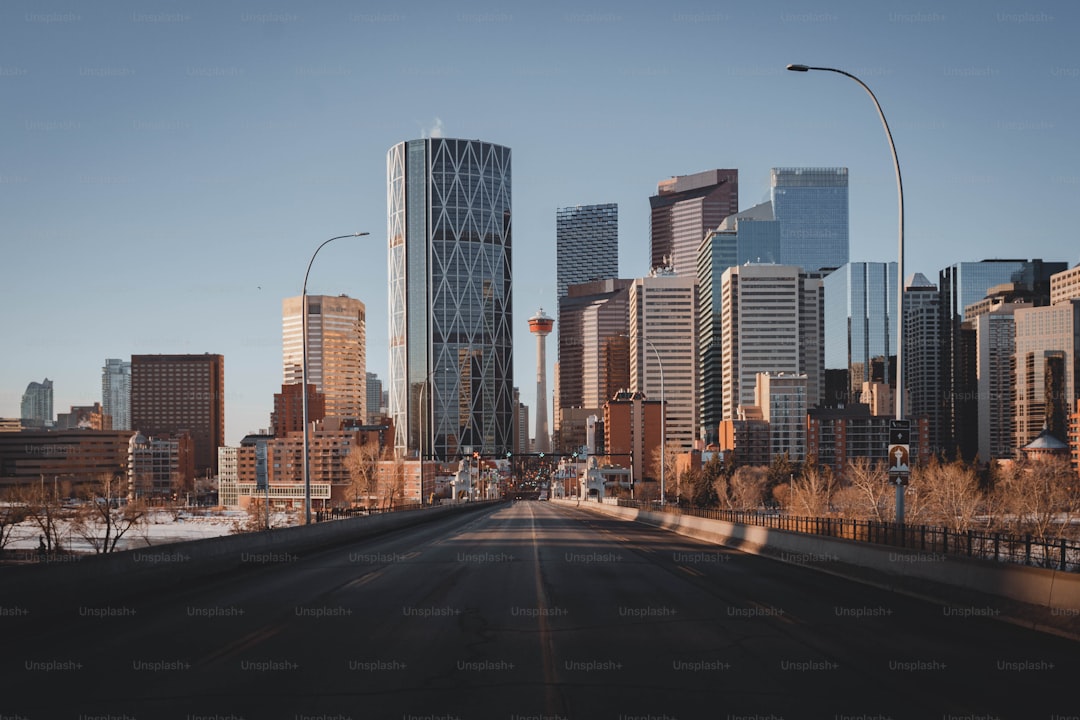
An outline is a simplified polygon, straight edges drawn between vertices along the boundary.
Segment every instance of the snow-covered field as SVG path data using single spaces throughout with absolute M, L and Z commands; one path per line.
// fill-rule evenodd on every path
M 133 527 L 120 539 L 116 549 L 134 549 L 232 534 L 239 531 L 248 524 L 250 516 L 247 512 L 235 510 L 213 510 L 190 512 L 184 511 L 152 510 L 143 522 Z M 14 527 L 5 551 L 37 551 L 41 532 L 33 521 L 27 520 Z M 63 551 L 77 554 L 95 552 L 91 544 L 77 534 L 68 520 L 60 519 L 57 523 Z M 272 527 L 282 527 L 297 523 L 297 516 L 274 512 L 271 516 Z

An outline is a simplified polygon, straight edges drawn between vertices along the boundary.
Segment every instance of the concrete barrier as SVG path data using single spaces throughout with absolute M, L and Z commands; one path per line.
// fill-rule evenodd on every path
M 70 594 L 76 594 L 80 603 L 86 604 L 127 595 L 152 593 L 163 588 L 248 568 L 294 562 L 309 553 L 458 514 L 493 506 L 493 501 L 433 507 L 330 521 L 315 524 L 195 540 L 91 556 L 66 556 L 48 563 L 6 567 L 0 570 L 0 605 L 35 602 L 39 611 L 71 601 Z
M 692 516 L 642 510 L 584 501 L 580 506 L 612 517 L 641 522 L 716 544 L 858 579 L 844 568 L 862 568 L 874 571 L 876 584 L 883 584 L 894 589 L 904 589 L 905 580 L 916 579 L 935 585 L 995 596 L 1038 607 L 1066 620 L 1075 620 L 1080 614 L 1080 574 L 908 549 L 749 525 Z

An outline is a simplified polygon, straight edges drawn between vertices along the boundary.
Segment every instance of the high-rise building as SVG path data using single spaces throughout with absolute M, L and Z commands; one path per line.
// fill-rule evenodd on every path
M 696 414 L 702 424 L 701 437 L 708 442 L 714 441 L 722 414 L 721 295 L 721 278 L 724 271 L 730 267 L 751 262 L 779 263 L 780 236 L 779 223 L 773 216 L 771 202 L 766 202 L 725 218 L 717 228 L 707 233 L 699 248 L 697 271 L 698 275 L 699 331 L 698 347 L 699 359 L 699 385 L 697 393 L 698 408 Z
M 1050 282 L 1051 286 L 1050 295 L 1050 303 L 1055 304 L 1059 302 L 1075 298 L 1080 298 L 1080 263 L 1072 268 L 1064 270 L 1051 275 Z
M 651 268 L 660 268 L 670 266 L 679 276 L 696 277 L 699 246 L 708 232 L 718 227 L 724 218 L 738 212 L 738 171 L 734 169 L 717 169 L 685 176 L 676 176 L 658 183 L 656 195 L 650 197 L 651 213 Z
M 695 418 L 695 393 L 697 386 L 697 295 L 696 278 L 655 272 L 648 277 L 635 279 L 629 290 L 629 358 L 631 390 L 643 394 L 648 400 L 664 400 L 666 443 L 683 451 L 692 450 L 698 427 Z
M 1032 307 L 1030 303 L 1018 302 L 1007 302 L 974 318 L 977 352 L 978 456 L 982 462 L 1001 459 L 1014 459 L 1016 455 L 1014 424 L 1015 402 L 1013 391 L 1013 364 L 1016 347 L 1014 314 L 1017 309 Z
M 308 313 L 307 336 L 308 340 L 307 379 L 325 396 L 327 417 L 352 418 L 361 424 L 366 420 L 367 383 L 366 372 L 366 319 L 364 302 L 344 295 L 336 296 L 307 295 Z M 282 305 L 283 331 L 283 371 L 285 384 L 302 384 L 303 338 L 302 295 L 284 299 Z
M 131 416 L 133 428 L 147 436 L 172 435 L 184 430 L 189 432 L 194 442 L 194 461 L 196 475 L 217 474 L 217 448 L 224 445 L 225 412 L 224 399 L 224 359 L 221 354 L 207 354 L 198 355 L 133 355 L 131 359 Z
M 810 271 L 837 268 L 849 262 L 848 169 L 843 167 L 784 167 L 771 169 L 771 197 L 774 216 L 780 223 L 780 262 Z
M 53 403 L 53 382 L 46 377 L 41 383 L 35 382 L 29 383 L 22 397 L 21 410 L 22 424 L 24 428 L 45 428 L 54 426 Z
M 111 425 L 111 418 L 104 412 L 101 404 L 95 402 L 92 406 L 71 406 L 69 413 L 58 413 L 55 425 L 56 429 L 61 430 L 75 429 L 108 430 L 114 429 Z
M 558 450 L 565 452 L 586 444 L 584 419 L 592 414 L 602 415 L 602 406 L 619 391 L 627 389 L 630 385 L 628 343 L 626 336 L 629 332 L 629 288 L 633 281 L 625 279 L 610 279 L 569 286 L 567 296 L 560 301 L 559 333 L 559 361 L 557 367 L 555 424 Z M 572 415 L 578 420 L 568 424 L 565 419 Z
M 944 268 L 939 274 L 942 343 L 941 364 L 941 416 L 940 441 L 947 456 L 973 460 L 978 448 L 976 357 L 974 329 L 970 323 L 964 327 L 966 308 L 984 298 L 992 287 L 1008 283 L 1031 292 L 1031 301 L 1037 308 L 1049 304 L 1051 275 L 1067 269 L 1067 263 L 1016 259 L 991 259 L 975 262 L 960 262 Z
M 371 425 L 377 424 L 385 412 L 382 399 L 384 394 L 382 382 L 375 373 L 368 372 L 366 375 L 366 398 L 367 416 L 365 423 Z
M 864 383 L 885 383 L 895 389 L 895 368 L 897 317 L 897 270 L 895 262 L 852 262 L 845 264 L 824 278 L 824 347 L 826 372 L 845 372 L 848 378 L 845 403 L 857 402 Z
M 908 279 L 905 289 L 904 302 L 904 334 L 903 367 L 907 414 L 914 418 L 926 418 L 926 430 L 922 446 L 928 454 L 937 454 L 940 449 L 941 404 L 940 400 L 941 374 L 941 326 L 940 297 L 937 287 L 919 272 Z
M 1015 442 L 1018 449 L 1034 440 L 1044 428 L 1062 442 L 1068 440 L 1068 419 L 1080 393 L 1080 299 L 1070 299 L 1048 306 L 1017 309 L 1014 313 L 1015 331 L 1014 379 L 1015 383 Z
M 723 420 L 740 420 L 739 406 L 755 406 L 754 390 L 758 373 L 805 373 L 807 377 L 807 407 L 816 407 L 820 402 L 823 389 L 823 370 L 821 325 L 822 281 L 819 274 L 804 274 L 798 266 L 751 264 L 727 268 L 722 277 L 722 315 L 721 319 Z
M 807 378 L 806 374 L 765 372 L 757 374 L 754 392 L 755 402 L 761 413 L 761 419 L 769 424 L 770 458 L 785 454 L 794 462 L 801 462 L 806 458 Z
M 566 296 L 568 286 L 598 280 L 612 279 L 618 277 L 618 206 L 614 203 L 557 208 L 556 214 L 556 262 L 557 300 Z
M 511 149 L 478 140 L 427 138 L 397 144 L 387 152 L 388 186 L 390 395 L 389 410 L 397 430 L 395 446 L 401 453 L 418 453 L 423 430 L 425 454 L 431 446 L 437 458 L 455 457 L 466 448 L 486 454 L 501 454 L 513 448 L 517 407 L 514 401 L 512 292 Z
M 130 407 L 131 401 L 131 362 L 111 358 L 106 360 L 105 365 L 102 369 L 102 404 L 104 413 L 112 418 L 112 429 L 123 430 L 131 429 Z

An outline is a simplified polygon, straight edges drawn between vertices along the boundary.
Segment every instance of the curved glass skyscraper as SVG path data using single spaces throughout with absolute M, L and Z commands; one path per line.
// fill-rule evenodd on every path
M 404 454 L 449 459 L 468 451 L 499 455 L 513 449 L 514 418 L 511 241 L 511 149 L 477 140 L 428 138 L 396 144 L 387 155 L 390 331 L 389 410 L 396 427 L 395 449 Z

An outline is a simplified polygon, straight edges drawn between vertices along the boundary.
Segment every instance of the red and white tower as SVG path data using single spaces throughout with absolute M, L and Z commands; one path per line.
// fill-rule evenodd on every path
M 548 420 L 548 401 L 546 385 L 546 337 L 552 332 L 554 320 L 545 314 L 541 307 L 536 314 L 529 319 L 530 332 L 537 336 L 537 373 L 535 443 L 534 451 L 539 452 L 550 452 L 550 434 Z

